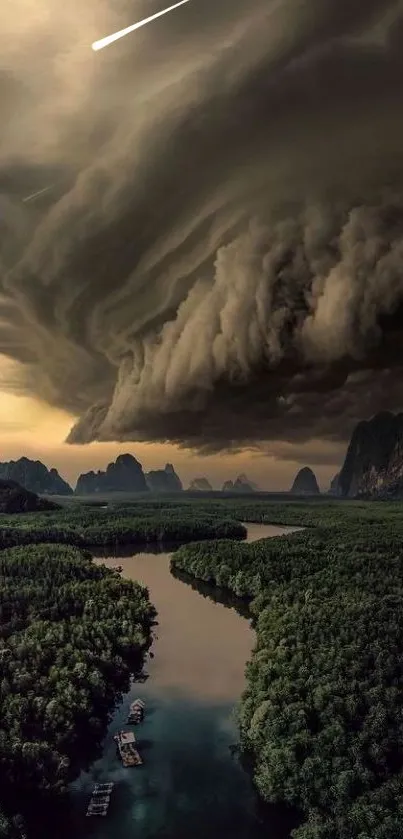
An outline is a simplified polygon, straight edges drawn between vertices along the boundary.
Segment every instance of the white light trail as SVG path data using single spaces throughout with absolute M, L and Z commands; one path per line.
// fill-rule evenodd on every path
M 52 186 L 48 186 L 38 191 L 37 191 L 30 195 L 22 199 L 23 202 L 26 203 L 31 201 L 53 188 Z
M 100 50 L 128 34 L 129 34 L 173 10 L 190 1 L 191 0 L 179 0 L 181 1 L 163 10 L 124 29 L 96 41 L 92 45 L 92 49 L 96 51 Z

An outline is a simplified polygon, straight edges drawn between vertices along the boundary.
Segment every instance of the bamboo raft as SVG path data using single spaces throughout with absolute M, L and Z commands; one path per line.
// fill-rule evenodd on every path
M 87 810 L 86 815 L 87 817 L 94 816 L 106 816 L 109 807 L 111 795 L 114 784 L 112 783 L 105 783 L 103 784 L 96 784 L 93 789 L 92 795 Z

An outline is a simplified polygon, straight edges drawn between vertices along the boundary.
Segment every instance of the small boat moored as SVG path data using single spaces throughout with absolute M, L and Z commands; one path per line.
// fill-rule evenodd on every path
M 137 699 L 130 705 L 130 709 L 127 722 L 130 724 L 137 724 L 143 721 L 144 717 L 145 707 L 145 703 L 141 699 Z

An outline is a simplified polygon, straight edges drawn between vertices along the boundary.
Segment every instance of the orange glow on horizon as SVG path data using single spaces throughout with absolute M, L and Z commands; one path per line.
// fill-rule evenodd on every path
M 64 478 L 74 487 L 79 474 L 92 470 L 104 469 L 108 463 L 124 452 L 132 453 L 142 464 L 145 471 L 161 468 L 168 462 L 172 462 L 186 488 L 194 477 L 207 477 L 214 489 L 220 489 L 225 480 L 232 479 L 244 472 L 263 489 L 282 491 L 289 489 L 300 465 L 306 465 L 290 458 L 283 460 L 272 455 L 253 453 L 247 450 L 235 454 L 227 453 L 205 456 L 201 456 L 171 444 L 149 443 L 93 443 L 86 445 L 68 445 L 64 442 L 74 421 L 73 417 L 33 398 L 0 391 L 0 431 L 2 443 L 1 460 L 18 459 L 24 455 L 32 459 L 39 459 L 49 467 L 55 467 Z M 320 483 L 325 488 L 339 467 L 335 464 L 313 467 Z

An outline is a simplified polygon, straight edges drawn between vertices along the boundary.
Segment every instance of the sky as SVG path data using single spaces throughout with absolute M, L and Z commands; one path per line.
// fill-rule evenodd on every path
M 340 457 L 337 445 L 329 450 L 329 446 L 316 440 L 304 447 L 303 452 L 297 453 L 292 445 L 274 455 L 268 450 L 266 454 L 259 449 L 199 456 L 197 453 L 169 444 L 148 443 L 116 443 L 96 442 L 86 445 L 68 445 L 61 443 L 67 436 L 72 424 L 72 418 L 68 413 L 52 408 L 31 397 L 0 393 L 0 421 L 2 460 L 15 460 L 24 455 L 32 459 L 40 459 L 50 467 L 54 466 L 74 489 L 79 474 L 94 469 L 103 469 L 122 452 L 130 452 L 141 462 L 145 471 L 162 468 L 167 462 L 172 462 L 186 489 L 195 477 L 207 477 L 214 489 L 221 489 L 223 482 L 228 479 L 234 480 L 238 475 L 244 473 L 262 489 L 277 491 L 288 491 L 302 462 L 310 462 L 314 456 L 318 461 L 315 472 L 319 483 L 325 492 L 328 488 L 330 479 L 335 474 Z
M 0 22 L 4 45 L 0 73 L 0 422 L 3 460 L 24 454 L 41 458 L 72 481 L 80 471 L 102 467 L 121 451 L 132 451 L 148 469 L 172 461 L 185 481 L 205 474 L 217 485 L 242 471 L 266 489 L 288 489 L 298 466 L 311 465 L 324 488 L 340 465 L 354 424 L 380 410 L 402 409 L 403 125 L 400 85 L 403 67 L 403 0 L 305 0 L 194 0 L 100 52 L 91 51 L 91 42 L 162 9 L 164 0 L 70 0 L 2 0 Z M 28 203 L 24 198 L 49 186 L 49 190 Z

